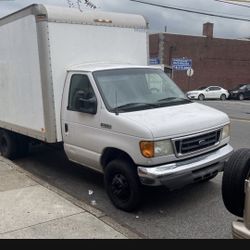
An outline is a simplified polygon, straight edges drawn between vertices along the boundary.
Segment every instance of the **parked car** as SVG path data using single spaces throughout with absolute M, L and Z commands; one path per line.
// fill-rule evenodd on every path
M 250 97 L 250 84 L 241 84 L 239 85 L 233 89 L 229 91 L 229 99 L 236 99 L 240 100 L 249 99 Z
M 189 99 L 193 99 L 202 100 L 200 101 L 207 99 L 215 99 L 226 100 L 229 96 L 229 92 L 225 89 L 221 87 L 217 86 L 208 86 L 206 87 L 201 87 L 195 90 L 187 92 L 186 94 Z
M 234 238 L 243 239 L 250 239 L 250 149 L 243 148 L 234 152 L 230 157 L 224 166 L 224 170 L 222 182 L 222 195 L 224 204 L 228 211 L 240 218 L 232 223 L 232 233 Z

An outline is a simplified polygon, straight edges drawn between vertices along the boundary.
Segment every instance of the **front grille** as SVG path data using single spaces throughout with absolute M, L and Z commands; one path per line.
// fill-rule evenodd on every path
M 192 137 L 184 138 L 185 139 L 176 140 L 174 143 L 177 155 L 183 155 L 188 154 L 201 150 L 203 150 L 209 147 L 213 146 L 219 142 L 221 130 L 216 130 L 218 131 L 215 131 L 200 135 Z

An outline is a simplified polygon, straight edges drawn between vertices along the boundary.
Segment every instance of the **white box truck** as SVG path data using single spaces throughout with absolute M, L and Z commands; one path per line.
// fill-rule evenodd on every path
M 147 23 L 142 16 L 94 11 L 81 12 L 76 9 L 34 4 L 0 19 L 0 151 L 2 156 L 12 159 L 23 155 L 27 152 L 30 140 L 37 140 L 47 143 L 62 143 L 69 160 L 103 173 L 105 186 L 109 197 L 116 207 L 128 211 L 135 209 L 140 203 L 143 185 L 155 186 L 164 185 L 171 189 L 178 188 L 190 183 L 208 180 L 216 176 L 218 172 L 223 170 L 224 163 L 233 150 L 229 143 L 230 120 L 226 114 L 203 105 L 190 101 L 170 78 L 160 69 L 149 66 Z

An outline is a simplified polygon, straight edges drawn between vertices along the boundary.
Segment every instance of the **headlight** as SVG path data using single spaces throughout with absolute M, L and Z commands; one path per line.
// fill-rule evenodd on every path
M 161 156 L 173 154 L 173 150 L 172 145 L 170 140 L 161 140 L 163 141 L 150 142 L 144 141 L 140 142 L 140 148 L 141 152 L 144 157 L 149 158 Z
M 229 124 L 225 126 L 224 125 L 222 132 L 222 140 L 230 136 L 230 124 Z
M 162 140 L 164 141 L 159 141 L 155 142 L 155 146 L 154 153 L 155 151 L 155 156 L 161 156 L 166 155 L 173 154 L 173 150 L 172 145 L 170 140 Z

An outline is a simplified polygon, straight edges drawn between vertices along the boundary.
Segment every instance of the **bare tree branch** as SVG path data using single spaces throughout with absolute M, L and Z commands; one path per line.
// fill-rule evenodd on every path
M 82 6 L 83 5 L 84 5 L 89 8 L 94 9 L 98 8 L 97 7 L 96 5 L 89 0 L 67 0 L 67 1 L 69 8 L 73 8 L 77 7 L 81 13 L 83 11 Z

